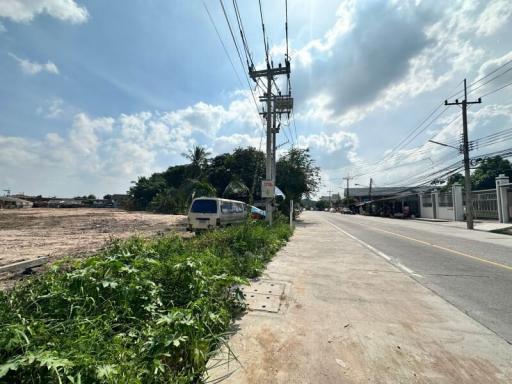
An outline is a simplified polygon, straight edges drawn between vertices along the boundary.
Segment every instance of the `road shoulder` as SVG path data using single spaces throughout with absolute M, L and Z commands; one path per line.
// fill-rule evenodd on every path
M 512 373 L 512 346 L 496 335 L 415 281 L 381 257 L 328 224 L 319 213 L 306 212 L 289 244 L 282 250 L 268 266 L 262 280 L 282 283 L 285 287 L 278 312 L 251 310 L 235 324 L 236 332 L 229 341 L 229 348 L 237 357 L 238 361 L 232 359 L 224 347 L 214 360 L 207 381 L 223 378 L 225 383 L 389 383 L 508 383 Z

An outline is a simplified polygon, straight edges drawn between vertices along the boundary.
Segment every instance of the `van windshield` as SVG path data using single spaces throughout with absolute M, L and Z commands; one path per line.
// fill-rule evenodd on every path
M 191 210 L 191 212 L 196 213 L 217 213 L 217 201 L 215 200 L 195 200 L 192 205 Z

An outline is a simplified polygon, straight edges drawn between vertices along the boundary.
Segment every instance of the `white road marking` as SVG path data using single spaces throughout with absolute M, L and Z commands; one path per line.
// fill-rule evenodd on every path
M 334 224 L 328 220 L 325 219 L 326 222 L 332 226 L 337 230 L 342 233 L 356 241 L 374 253 L 383 258 L 395 266 L 401 269 L 405 272 L 416 277 L 422 277 L 421 275 L 416 273 L 409 268 L 398 262 L 394 262 L 393 258 L 387 255 L 381 251 L 375 248 L 369 244 L 353 235 Z

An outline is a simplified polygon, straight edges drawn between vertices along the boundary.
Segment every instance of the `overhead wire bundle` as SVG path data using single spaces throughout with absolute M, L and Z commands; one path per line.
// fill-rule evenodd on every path
M 428 155 L 430 151 L 427 147 L 417 150 L 411 149 L 409 152 L 403 149 L 412 142 L 422 133 L 433 124 L 445 113 L 447 108 L 443 108 L 444 103 L 439 103 L 425 117 L 384 156 L 381 160 L 371 163 L 356 165 L 352 168 L 358 170 L 354 177 L 358 177 L 366 175 L 371 175 L 421 161 L 428 160 L 430 156 L 420 156 L 423 155 Z M 512 71 L 512 59 L 500 65 L 490 72 L 469 84 L 470 89 L 468 94 L 481 89 Z M 501 134 L 480 140 L 473 140 L 473 142 L 481 147 L 492 145 L 512 138 L 508 131 L 507 134 Z M 481 97 L 489 96 L 511 85 L 511 81 L 482 95 Z M 415 156 L 415 160 L 404 163 L 400 161 L 401 158 L 410 156 L 412 151 Z M 458 115 L 444 127 L 445 129 L 462 118 Z M 447 99 L 464 95 L 462 90 L 450 95 Z M 383 169 L 381 165 L 387 163 L 392 163 L 392 166 Z M 435 136 L 430 139 L 435 139 Z

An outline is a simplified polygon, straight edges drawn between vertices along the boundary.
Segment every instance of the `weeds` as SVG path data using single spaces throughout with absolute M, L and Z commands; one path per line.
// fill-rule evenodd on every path
M 0 382 L 12 383 L 200 383 L 208 359 L 222 341 L 233 317 L 243 309 L 240 292 L 233 292 L 231 288 L 259 274 L 265 265 L 290 236 L 290 229 L 284 224 L 279 223 L 270 228 L 261 223 L 250 222 L 245 225 L 207 233 L 187 240 L 172 235 L 148 240 L 135 237 L 124 241 L 115 241 L 104 251 L 90 258 L 78 261 L 68 260 L 56 264 L 45 274 L 37 276 L 8 292 L 0 292 Z

